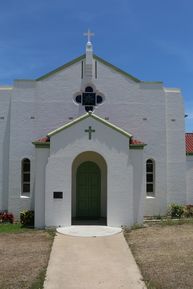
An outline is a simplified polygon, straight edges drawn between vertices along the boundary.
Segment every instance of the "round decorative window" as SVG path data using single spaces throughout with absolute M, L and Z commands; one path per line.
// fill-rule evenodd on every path
M 87 86 L 82 94 L 78 94 L 75 98 L 76 103 L 81 104 L 85 107 L 85 109 L 87 112 L 95 110 L 94 109 L 94 107 L 103 102 L 103 97 L 100 95 L 95 93 L 93 88 L 91 86 Z
M 81 95 L 77 95 L 75 99 L 77 103 L 79 103 L 80 105 L 82 97 Z

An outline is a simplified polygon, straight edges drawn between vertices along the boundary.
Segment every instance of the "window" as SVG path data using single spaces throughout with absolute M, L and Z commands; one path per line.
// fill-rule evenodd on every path
M 97 79 L 97 61 L 95 61 L 95 79 Z
M 90 92 L 86 92 L 84 93 L 83 94 L 83 99 L 82 104 L 86 106 L 89 105 L 95 106 L 96 105 L 95 94 L 96 93 Z
M 84 106 L 86 111 L 89 112 L 89 111 L 93 111 L 95 107 L 103 102 L 103 98 L 102 96 L 97 94 L 91 86 L 87 86 L 85 89 L 85 91 L 80 93 L 80 91 L 74 98 L 75 102 L 78 104 L 82 104 L 82 106 Z
M 89 86 L 85 88 L 85 92 L 93 92 L 93 88 Z
M 99 95 L 97 95 L 97 104 L 101 104 L 103 100 L 103 98 Z
M 22 195 L 29 195 L 30 191 L 30 160 L 26 158 L 22 160 L 21 169 L 21 191 Z
M 147 196 L 154 197 L 155 195 L 155 162 L 153 160 L 149 159 L 146 162 L 146 192 Z
M 81 95 L 77 95 L 75 99 L 77 103 L 81 103 L 82 97 Z
M 83 74 L 84 70 L 84 65 L 82 60 L 81 65 L 81 79 L 83 79 L 83 78 L 84 72 Z

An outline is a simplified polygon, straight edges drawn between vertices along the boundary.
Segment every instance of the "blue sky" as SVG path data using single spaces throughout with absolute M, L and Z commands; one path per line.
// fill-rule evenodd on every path
M 14 79 L 34 79 L 84 53 L 86 40 L 83 34 L 89 27 L 95 34 L 93 40 L 94 52 L 99 56 L 144 81 L 163 81 L 165 86 L 181 88 L 185 102 L 185 112 L 189 115 L 186 119 L 186 131 L 193 131 L 193 4 L 193 0 L 89 0 L 35 0 L 31 1 L 23 0 L 8 0 L 1 1 L 0 18 L 0 85 L 11 84 Z

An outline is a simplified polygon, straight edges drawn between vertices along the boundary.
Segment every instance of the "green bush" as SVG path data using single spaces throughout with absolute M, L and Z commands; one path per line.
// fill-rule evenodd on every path
M 184 212 L 184 206 L 182 205 L 176 204 L 172 203 L 174 204 L 171 204 L 168 211 L 168 215 L 172 218 L 181 218 Z
M 192 218 L 193 216 L 193 205 L 185 205 L 184 208 L 184 216 L 187 218 Z
M 23 226 L 34 226 L 34 211 L 30 210 L 25 210 L 21 212 L 20 213 L 20 221 Z

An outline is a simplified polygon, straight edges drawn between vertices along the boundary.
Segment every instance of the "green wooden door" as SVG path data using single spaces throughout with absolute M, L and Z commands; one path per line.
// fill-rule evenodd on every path
M 83 163 L 79 166 L 77 170 L 76 183 L 76 216 L 82 218 L 91 218 L 89 219 L 100 217 L 100 206 L 101 184 L 101 175 L 99 167 L 93 162 L 89 161 Z

